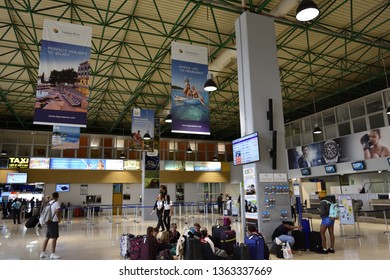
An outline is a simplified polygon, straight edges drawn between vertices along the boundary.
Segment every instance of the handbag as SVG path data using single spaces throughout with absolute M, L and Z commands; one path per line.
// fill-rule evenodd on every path
M 283 254 L 283 258 L 286 259 L 291 259 L 293 258 L 293 254 L 290 246 L 288 242 L 287 242 L 285 243 L 284 243 L 282 248 Z

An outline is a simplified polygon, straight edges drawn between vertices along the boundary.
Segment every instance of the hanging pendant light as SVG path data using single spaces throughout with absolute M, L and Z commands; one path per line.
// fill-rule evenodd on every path
M 204 85 L 204 90 L 208 92 L 211 92 L 217 90 L 217 86 L 213 79 L 213 77 L 212 73 L 208 72 L 207 76 L 207 80 Z M 209 44 L 209 29 L 207 34 L 208 38 L 207 48 L 208 56 L 208 62 L 210 62 Z M 207 6 L 207 23 L 209 27 L 209 9 Z M 209 3 L 210 5 L 210 0 Z
M 120 156 L 120 159 L 125 159 L 126 157 L 124 153 L 122 152 Z
M 189 145 L 187 149 L 187 152 L 188 154 L 193 152 L 190 145 Z
M 301 0 L 301 1 L 297 8 L 296 15 L 296 19 L 303 22 L 312 20 L 318 16 L 320 12 L 317 5 L 316 5 L 314 1 L 310 0 Z
M 205 84 L 204 85 L 204 90 L 210 92 L 217 90 L 217 86 L 213 79 L 213 77 L 212 73 L 208 73 L 207 78 L 207 80 Z
M 322 130 L 321 129 L 317 124 L 316 122 L 315 127 L 313 131 L 313 134 L 318 135 L 318 134 L 322 134 Z
M 3 149 L 4 150 L 1 150 L 0 156 L 7 156 L 7 151 Z
M 150 140 L 151 138 L 150 133 L 149 135 L 149 131 L 148 131 L 144 134 L 143 139 L 146 140 Z
M 316 112 L 316 108 L 315 104 L 314 93 L 313 94 L 313 104 L 315 115 L 315 123 L 313 131 L 313 134 L 316 135 L 322 134 L 322 130 L 321 129 L 318 125 L 317 123 Z
M 388 115 L 390 115 L 390 106 L 388 106 L 386 113 Z
M 166 117 L 165 120 L 166 123 L 172 123 L 172 116 L 170 112 Z

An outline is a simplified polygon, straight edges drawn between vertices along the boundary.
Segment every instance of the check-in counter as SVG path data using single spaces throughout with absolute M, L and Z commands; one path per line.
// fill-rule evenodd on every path
M 386 209 L 390 211 L 390 199 L 371 199 L 370 203 L 372 210 L 384 210 Z M 383 211 L 379 211 L 377 212 L 373 212 L 374 215 L 373 216 L 377 218 L 384 218 L 384 216 Z M 386 217 L 389 218 L 390 218 L 390 217 Z

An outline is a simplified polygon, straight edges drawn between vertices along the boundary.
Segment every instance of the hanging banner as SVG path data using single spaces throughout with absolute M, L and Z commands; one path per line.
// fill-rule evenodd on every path
M 205 83 L 207 79 L 208 67 L 207 48 L 173 42 L 171 46 L 172 56 L 172 68 L 171 95 L 172 107 L 171 111 L 172 119 L 172 132 L 179 133 L 184 133 L 210 135 L 209 106 L 209 93 L 203 89 Z
M 77 149 L 79 148 L 80 136 L 80 127 L 64 126 L 54 125 L 53 127 L 52 142 L 52 149 L 58 149 L 62 150 L 69 149 Z
M 44 20 L 43 33 L 37 84 L 34 121 L 34 124 L 45 124 L 49 125 L 58 124 L 86 127 L 89 89 L 89 66 L 92 32 L 92 28 L 88 27 L 55 21 Z
M 134 108 L 132 114 L 132 130 L 131 137 L 129 143 L 129 150 L 149 151 L 153 151 L 154 147 L 153 146 L 155 136 L 154 129 L 155 125 L 154 114 L 154 110 L 145 110 L 138 108 Z M 147 134 L 151 139 L 145 139 Z

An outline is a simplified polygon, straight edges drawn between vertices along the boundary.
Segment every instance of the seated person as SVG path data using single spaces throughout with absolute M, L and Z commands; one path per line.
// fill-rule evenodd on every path
M 169 232 L 167 231 L 165 231 L 161 233 L 161 237 L 158 242 L 157 245 L 157 254 L 161 251 L 166 250 L 164 249 L 169 249 L 170 251 L 174 245 L 170 243 L 169 244 L 170 240 Z
M 210 235 L 208 234 L 207 229 L 204 228 L 200 231 L 201 235 L 201 241 L 207 242 L 210 246 L 213 253 L 215 254 L 215 246 L 213 241 L 212 240 Z
M 299 229 L 299 230 L 303 227 L 297 226 L 295 226 L 293 222 L 289 221 L 283 221 L 274 231 L 272 235 L 272 239 L 275 244 L 276 244 L 275 239 L 276 238 L 285 243 L 286 242 L 288 242 L 291 247 L 295 242 L 295 240 L 293 236 L 289 235 L 290 231 L 291 231 L 294 229 Z
M 174 244 L 176 244 L 178 240 L 180 237 L 180 232 L 177 231 L 177 225 L 176 223 L 172 223 L 169 231 L 170 239 L 169 243 Z
M 193 227 L 194 231 L 193 233 L 195 237 L 201 238 L 201 232 L 200 234 L 201 227 L 199 223 L 194 223 Z

